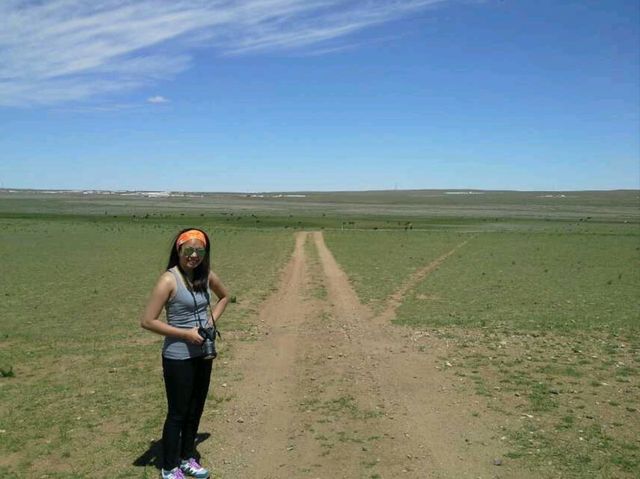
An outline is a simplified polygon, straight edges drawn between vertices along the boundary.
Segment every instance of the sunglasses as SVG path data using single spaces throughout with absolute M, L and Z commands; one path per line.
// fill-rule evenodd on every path
M 189 257 L 193 255 L 194 253 L 199 257 L 204 257 L 206 253 L 206 248 L 200 248 L 188 247 L 189 246 L 181 248 L 180 252 L 182 256 Z

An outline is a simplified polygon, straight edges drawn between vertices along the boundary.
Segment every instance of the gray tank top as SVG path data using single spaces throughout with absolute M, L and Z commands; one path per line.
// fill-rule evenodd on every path
M 200 326 L 198 317 L 203 326 L 207 326 L 208 316 L 207 312 L 208 306 L 207 296 L 201 292 L 196 292 L 192 293 L 185 285 L 181 273 L 177 270 L 177 266 L 167 270 L 174 275 L 177 286 L 175 296 L 165 304 L 166 318 L 168 324 L 175 327 L 187 329 Z M 165 358 L 172 359 L 187 359 L 202 356 L 203 353 L 200 345 L 196 345 L 182 339 L 166 336 L 164 342 L 162 354 Z M 194 296 L 196 306 L 194 311 Z

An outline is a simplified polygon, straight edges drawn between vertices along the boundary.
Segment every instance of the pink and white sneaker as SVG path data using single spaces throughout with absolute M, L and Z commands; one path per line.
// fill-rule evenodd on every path
M 189 458 L 187 461 L 183 460 L 179 466 L 182 472 L 187 475 L 199 479 L 205 479 L 209 478 L 209 471 L 201 466 L 194 458 Z
M 162 479 L 185 479 L 183 472 L 180 467 L 176 467 L 172 469 L 167 471 L 168 470 L 162 469 L 161 471 L 161 475 Z

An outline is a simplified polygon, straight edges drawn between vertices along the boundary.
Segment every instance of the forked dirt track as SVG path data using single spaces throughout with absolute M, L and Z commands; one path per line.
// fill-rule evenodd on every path
M 527 477 L 527 473 L 492 464 L 501 453 L 498 423 L 489 416 L 476 417 L 471 413 L 480 407 L 475 395 L 458 384 L 454 376 L 437 370 L 449 345 L 443 339 L 429 338 L 426 351 L 418 351 L 413 340 L 413 332 L 390 324 L 390 320 L 405 294 L 463 244 L 420 269 L 389 298 L 386 310 L 377 317 L 359 301 L 348 279 L 327 248 L 321 232 L 297 233 L 295 250 L 283 273 L 279 288 L 261 305 L 258 340 L 236 343 L 228 368 L 231 372 L 222 389 L 222 380 L 214 379 L 214 386 L 231 399 L 222 407 L 223 413 L 203 422 L 201 429 L 213 431 L 213 440 L 204 442 L 200 448 L 203 455 L 214 458 L 216 477 L 250 479 L 331 478 L 494 478 Z

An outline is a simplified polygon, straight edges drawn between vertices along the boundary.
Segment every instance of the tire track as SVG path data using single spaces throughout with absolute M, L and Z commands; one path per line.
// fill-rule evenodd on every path
M 240 379 L 232 384 L 226 392 L 233 394 L 234 398 L 227 414 L 226 421 L 213 427 L 222 440 L 219 447 L 227 463 L 218 466 L 224 477 L 282 478 L 288 462 L 287 452 L 291 442 L 292 426 L 296 423 L 297 407 L 296 401 L 297 387 L 297 362 L 302 344 L 299 337 L 304 319 L 314 313 L 304 301 L 304 291 L 307 280 L 307 270 L 304 248 L 308 233 L 302 232 L 296 235 L 295 249 L 290 261 L 284 270 L 278 290 L 263 302 L 258 319 L 267 328 L 256 342 L 239 344 L 236 349 L 235 368 Z
M 491 417 L 476 418 L 473 414 L 478 401 L 466 391 L 457 387 L 452 377 L 439 371 L 440 356 L 446 354 L 446 344 L 433 338 L 427 353 L 414 350 L 410 339 L 401 329 L 381 320 L 385 315 L 374 318 L 368 308 L 360 303 L 347 276 L 341 269 L 326 246 L 321 233 L 314 233 L 314 240 L 319 252 L 327 278 L 330 299 L 338 313 L 352 330 L 352 347 L 366 356 L 371 375 L 363 393 L 375 397 L 384 403 L 387 418 L 385 438 L 392 439 L 384 444 L 384 459 L 377 469 L 383 478 L 401 475 L 408 478 L 461 479 L 498 478 L 492 459 L 500 455 L 501 446 Z M 399 304 L 407 291 L 467 242 L 463 242 L 414 274 L 394 295 Z M 522 478 L 531 477 L 524 471 L 515 471 L 503 466 L 500 470 L 499 478 Z M 395 309 L 387 308 L 392 314 Z
M 412 273 L 408 279 L 393 293 L 386 299 L 387 305 L 384 311 L 375 318 L 376 322 L 381 323 L 385 323 L 391 321 L 396 315 L 396 310 L 403 302 L 408 292 L 413 289 L 430 274 L 435 270 L 454 253 L 468 243 L 471 240 L 465 240 L 423 267 Z
M 489 423 L 485 419 L 472 417 L 472 397 L 456 388 L 453 377 L 437 370 L 444 345 L 434 339 L 426 353 L 416 351 L 410 338 L 402 329 L 376 318 L 372 311 L 360 302 L 347 277 L 327 247 L 321 232 L 297 233 L 294 252 L 283 272 L 279 287 L 262 305 L 259 315 L 261 333 L 256 341 L 236 343 L 230 369 L 235 377 L 226 390 L 232 398 L 210 428 L 216 433 L 214 441 L 201 445 L 210 455 L 225 458 L 217 463 L 215 478 L 288 479 L 292 478 L 329 479 L 388 478 L 398 476 L 413 479 L 471 479 L 496 477 L 491 461 L 499 449 Z M 393 294 L 398 305 L 406 293 L 460 247 L 463 243 L 418 271 Z M 525 477 L 502 466 L 499 478 Z

